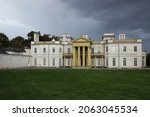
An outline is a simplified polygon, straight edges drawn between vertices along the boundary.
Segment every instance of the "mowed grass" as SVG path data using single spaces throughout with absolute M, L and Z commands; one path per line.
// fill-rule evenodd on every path
M 136 99 L 150 99 L 150 71 L 148 70 L 105 70 L 101 69 L 97 70 L 67 69 L 10 69 L 8 70 L 0 70 L 0 99 L 4 99 L 5 100 L 9 99 L 14 100 L 20 100 L 25 99 L 30 100 L 34 99 L 35 100 L 59 99 L 63 100 L 74 99 L 78 100 L 79 99 L 89 100 L 112 99 L 124 99 L 122 100 L 131 99 L 129 100 Z

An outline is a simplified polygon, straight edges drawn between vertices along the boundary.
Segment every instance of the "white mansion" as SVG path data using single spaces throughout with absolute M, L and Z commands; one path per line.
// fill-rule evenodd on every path
M 30 52 L 31 58 L 30 66 L 41 67 L 69 67 L 73 68 L 77 67 L 90 68 L 92 67 L 99 68 L 103 67 L 108 68 L 141 68 L 146 66 L 146 53 L 142 51 L 142 40 L 140 39 L 126 39 L 125 34 L 119 34 L 119 39 L 115 39 L 115 35 L 112 33 L 107 33 L 103 34 L 103 36 L 101 40 L 96 41 L 92 41 L 88 36 L 89 35 L 84 35 L 79 38 L 75 39 L 73 39 L 70 35 L 66 34 L 61 35 L 59 42 L 54 39 L 51 41 L 40 41 L 39 38 L 39 33 L 35 33 L 34 36 L 34 41 L 31 42 L 31 48 Z

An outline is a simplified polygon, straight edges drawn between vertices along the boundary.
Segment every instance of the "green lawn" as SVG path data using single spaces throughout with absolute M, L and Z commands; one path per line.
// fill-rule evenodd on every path
M 101 70 L 103 69 L 95 70 L 89 70 L 63 69 L 12 69 L 8 70 L 0 70 L 0 99 L 33 99 L 37 100 L 46 99 L 82 99 L 124 99 L 150 99 L 150 71 L 148 70 Z

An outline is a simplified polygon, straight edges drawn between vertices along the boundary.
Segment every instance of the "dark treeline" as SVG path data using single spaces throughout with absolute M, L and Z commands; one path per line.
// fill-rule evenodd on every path
M 0 46 L 1 50 L 3 48 L 21 48 L 21 49 L 26 47 L 30 47 L 31 39 L 27 38 L 29 39 L 24 39 L 24 38 L 20 36 L 16 36 L 15 38 L 11 39 L 8 38 L 4 33 L 0 33 Z
M 34 31 L 32 31 L 27 34 L 28 39 L 25 39 L 21 36 L 16 36 L 15 38 L 11 39 L 8 38 L 7 35 L 3 34 L 5 33 L 0 33 L 0 48 L 21 48 L 21 49 L 26 47 L 29 48 L 30 48 L 30 44 L 32 40 L 33 42 L 34 38 Z M 39 31 L 40 37 L 40 41 L 52 41 L 50 40 L 55 39 L 57 42 L 59 39 L 59 37 L 54 35 L 50 36 L 52 35 L 47 34 L 43 34 L 43 35 L 42 37 Z
M 146 61 L 147 67 L 150 67 L 150 53 L 148 53 L 146 57 Z

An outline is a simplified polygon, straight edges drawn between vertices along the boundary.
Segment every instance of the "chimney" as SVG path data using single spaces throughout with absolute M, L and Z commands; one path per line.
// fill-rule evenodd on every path
M 119 40 L 125 40 L 126 39 L 126 35 L 124 34 L 119 34 Z
M 34 32 L 34 40 L 35 42 L 39 42 L 39 38 L 40 34 L 38 32 Z
M 89 37 L 88 35 L 83 35 L 82 37 L 86 39 L 90 38 Z

